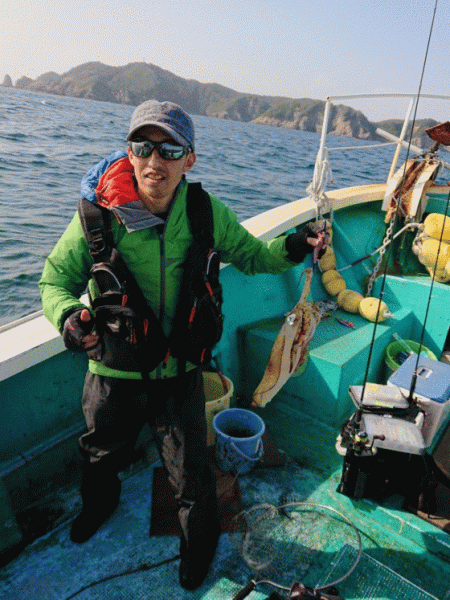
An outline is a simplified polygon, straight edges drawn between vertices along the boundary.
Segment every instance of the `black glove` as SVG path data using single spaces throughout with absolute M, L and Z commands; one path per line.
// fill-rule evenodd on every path
M 94 325 L 94 319 L 88 309 L 77 309 L 66 318 L 64 322 L 62 337 L 65 345 L 70 351 L 81 352 L 86 351 L 91 348 L 86 346 L 84 338 L 92 332 Z
M 299 232 L 293 233 L 288 235 L 285 242 L 287 253 L 287 258 L 293 262 L 299 263 L 303 261 L 306 255 L 312 253 L 315 247 L 307 242 L 307 238 L 318 238 L 317 228 L 318 227 L 311 223 L 307 223 Z M 319 253 L 319 259 L 325 253 L 325 247 Z

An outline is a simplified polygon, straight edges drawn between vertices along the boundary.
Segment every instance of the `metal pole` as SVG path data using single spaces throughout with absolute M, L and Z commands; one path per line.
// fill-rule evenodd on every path
M 411 98 L 406 114 L 402 129 L 400 135 L 398 139 L 397 147 L 395 151 L 387 181 L 389 182 L 393 176 L 395 172 L 401 148 L 403 144 L 410 118 L 411 113 L 414 105 L 415 98 Z
M 321 135 L 318 157 L 322 161 L 324 151 L 326 138 L 328 127 L 329 116 L 331 107 L 331 102 L 329 97 L 325 102 L 324 114 Z
M 319 174 L 319 170 L 321 167 L 323 161 L 329 118 L 331 105 L 330 98 L 327 98 L 325 102 L 323 122 L 320 143 L 315 165 L 314 173 L 313 178 L 313 188 L 316 189 L 318 184 Z

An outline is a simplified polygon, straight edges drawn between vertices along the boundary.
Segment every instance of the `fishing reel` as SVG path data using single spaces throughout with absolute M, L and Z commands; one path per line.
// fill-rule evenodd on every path
M 403 410 L 398 408 L 394 411 L 382 410 L 371 410 L 366 407 L 358 409 L 344 424 L 336 443 L 337 452 L 343 456 L 342 475 L 336 491 L 354 499 L 371 498 L 382 502 L 393 494 L 400 494 L 411 503 L 416 502 L 419 496 L 422 477 L 422 467 L 425 445 L 419 424 L 412 419 L 417 408 L 413 406 L 402 414 Z
M 350 452 L 359 457 L 365 457 L 374 456 L 377 452 L 377 447 L 375 444 L 376 440 L 385 441 L 385 435 L 381 434 L 375 435 L 370 439 L 367 432 L 363 429 L 363 425 L 361 421 L 361 412 L 357 411 L 343 424 L 341 432 L 337 438 L 335 446 L 337 451 L 341 456 L 345 456 Z

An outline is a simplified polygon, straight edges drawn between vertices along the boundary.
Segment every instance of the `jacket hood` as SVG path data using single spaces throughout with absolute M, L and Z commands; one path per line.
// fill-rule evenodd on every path
M 137 192 L 134 179 L 134 170 L 130 162 L 128 157 L 123 157 L 114 162 L 101 176 L 95 190 L 95 195 L 97 203 L 111 210 L 115 207 L 132 202 L 140 201 Z
M 162 224 L 163 220 L 147 210 L 138 196 L 135 185 L 133 168 L 125 152 L 120 151 L 110 155 L 89 170 L 82 179 L 81 186 L 81 195 L 92 203 L 101 205 L 112 211 L 115 215 L 125 226 L 129 233 Z
M 94 203 L 97 203 L 96 189 L 101 177 L 109 168 L 112 165 L 119 160 L 127 157 L 127 153 L 124 151 L 118 151 L 108 156 L 92 167 L 83 177 L 81 181 L 81 196 Z

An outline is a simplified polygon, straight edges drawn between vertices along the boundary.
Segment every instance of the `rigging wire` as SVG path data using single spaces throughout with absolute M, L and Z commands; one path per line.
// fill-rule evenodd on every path
M 438 0 L 435 1 L 432 18 L 425 53 L 414 111 L 409 136 L 403 175 L 400 188 L 405 184 L 406 178 L 406 169 L 412 143 L 412 138 L 417 117 L 418 106 L 422 88 L 424 75 L 433 31 L 435 18 L 437 10 Z M 389 262 L 392 252 L 392 244 L 389 244 L 384 270 L 376 316 L 369 352 L 364 378 L 361 400 L 362 404 L 369 375 L 369 370 L 375 342 L 376 332 L 381 308 L 381 304 L 384 294 Z M 400 202 L 399 200 L 394 218 L 394 224 L 398 221 L 400 214 Z M 423 339 L 425 329 L 426 319 L 424 321 L 421 338 Z M 418 359 L 420 356 L 421 346 L 419 346 Z M 431 286 L 428 306 L 431 298 Z M 427 312 L 426 316 L 428 316 L 428 307 Z
M 391 239 L 386 241 L 378 248 L 372 252 L 358 259 L 347 265 L 336 270 L 339 272 L 349 269 L 373 256 L 378 253 L 382 252 L 389 244 L 406 230 L 419 227 L 419 223 L 409 223 L 402 228 L 395 234 L 393 235 Z

